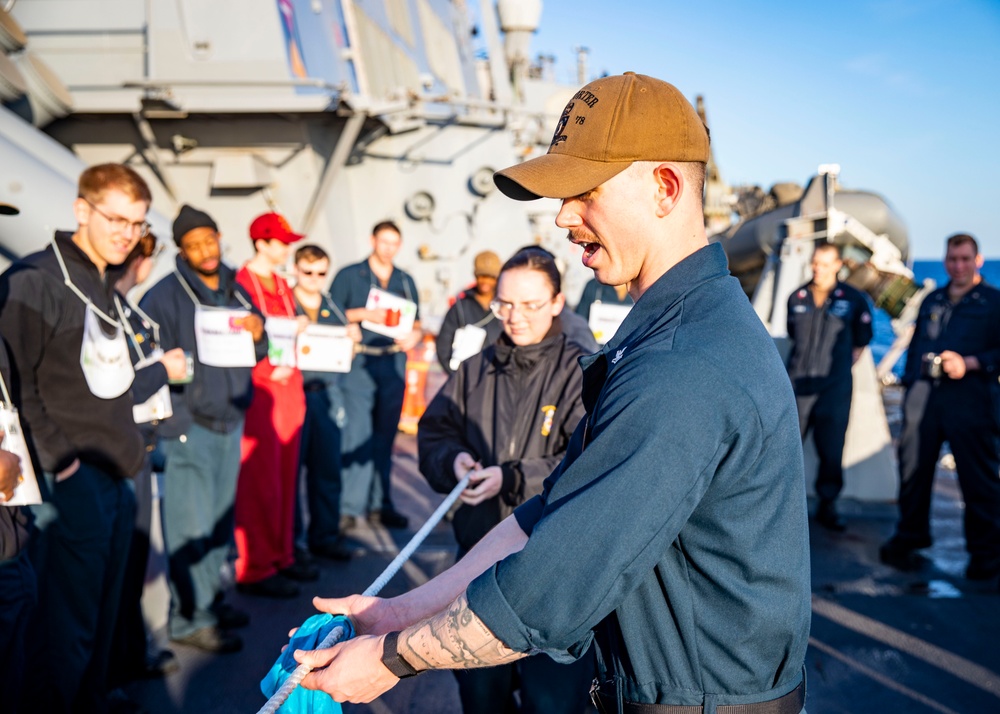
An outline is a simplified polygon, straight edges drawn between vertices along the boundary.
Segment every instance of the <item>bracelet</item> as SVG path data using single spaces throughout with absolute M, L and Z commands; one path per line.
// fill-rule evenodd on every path
M 401 679 L 414 676 L 420 673 L 398 653 L 397 646 L 399 631 L 393 631 L 386 635 L 383 642 L 383 650 L 381 661 L 392 674 Z

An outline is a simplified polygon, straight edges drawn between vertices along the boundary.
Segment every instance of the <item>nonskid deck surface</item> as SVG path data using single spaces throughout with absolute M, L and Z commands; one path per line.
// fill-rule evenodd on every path
M 848 532 L 836 535 L 811 525 L 813 616 L 810 646 L 806 659 L 809 714 L 954 713 L 1000 711 L 1000 594 L 995 583 L 969 582 L 963 576 L 966 560 L 961 529 L 962 507 L 955 472 L 941 468 L 938 474 L 933 513 L 934 547 L 925 551 L 929 560 L 919 573 L 902 573 L 878 562 L 878 546 L 893 532 L 896 506 L 845 501 L 841 508 L 848 521 Z M 414 437 L 399 434 L 394 455 L 395 496 L 398 508 L 411 518 L 409 531 L 392 531 L 364 524 L 351 534 L 356 556 L 348 563 L 321 561 L 321 579 L 303 586 L 303 595 L 291 600 L 269 600 L 230 593 L 226 599 L 251 613 L 252 625 L 239 631 L 246 645 L 241 653 L 218 656 L 173 644 L 182 670 L 163 679 L 133 683 L 127 690 L 152 714 L 254 714 L 265 701 L 258 684 L 277 656 L 289 630 L 313 613 L 312 595 L 337 596 L 360 592 L 376 578 L 440 501 L 417 471 Z M 450 672 L 431 672 L 401 682 L 395 689 L 369 705 L 344 705 L 347 714 L 461 714 L 454 680 Z M 449 523 L 439 523 L 409 564 L 386 586 L 385 595 L 397 594 L 418 585 L 452 564 L 455 547 Z

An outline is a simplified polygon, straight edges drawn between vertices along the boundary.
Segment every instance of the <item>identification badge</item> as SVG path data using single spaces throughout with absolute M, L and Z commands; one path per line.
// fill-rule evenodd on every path
M 345 373 L 350 371 L 353 355 L 354 343 L 347 335 L 347 327 L 311 324 L 298 336 L 296 343 L 297 363 L 300 370 Z
M 456 330 L 452 343 L 452 354 L 448 365 L 454 372 L 462 362 L 480 352 L 485 344 L 488 332 L 483 328 L 473 325 L 466 325 Z
M 224 368 L 233 367 L 253 367 L 256 363 L 253 338 L 250 332 L 243 328 L 243 320 L 251 315 L 250 311 L 221 308 L 212 308 L 198 305 L 195 312 L 195 332 L 198 361 L 205 365 Z

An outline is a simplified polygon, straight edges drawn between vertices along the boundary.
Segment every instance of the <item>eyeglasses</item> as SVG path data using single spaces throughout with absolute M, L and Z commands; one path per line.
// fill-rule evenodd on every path
M 147 221 L 133 223 L 122 217 L 114 217 L 110 216 L 100 209 L 93 203 L 87 199 L 84 199 L 92 209 L 100 215 L 107 221 L 113 232 L 125 234 L 127 232 L 137 232 L 140 238 L 148 235 L 151 227 Z
M 325 270 L 321 271 L 317 270 L 309 270 L 301 268 L 298 268 L 298 272 L 305 276 L 310 277 L 314 276 L 321 277 L 326 277 L 329 272 Z
M 492 311 L 497 318 L 504 319 L 508 318 L 516 308 L 525 316 L 531 316 L 553 301 L 555 297 L 554 295 L 546 300 L 520 303 L 512 303 L 495 299 L 489 304 Z

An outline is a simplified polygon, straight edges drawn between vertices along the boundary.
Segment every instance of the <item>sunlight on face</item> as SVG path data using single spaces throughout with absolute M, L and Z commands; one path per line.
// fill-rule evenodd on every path
M 560 314 L 566 301 L 561 293 L 553 295 L 553 288 L 545 274 L 539 271 L 526 268 L 516 268 L 502 272 L 497 287 L 496 302 L 502 305 L 500 318 L 505 332 L 515 345 L 522 346 L 540 343 L 551 327 L 554 317 Z

